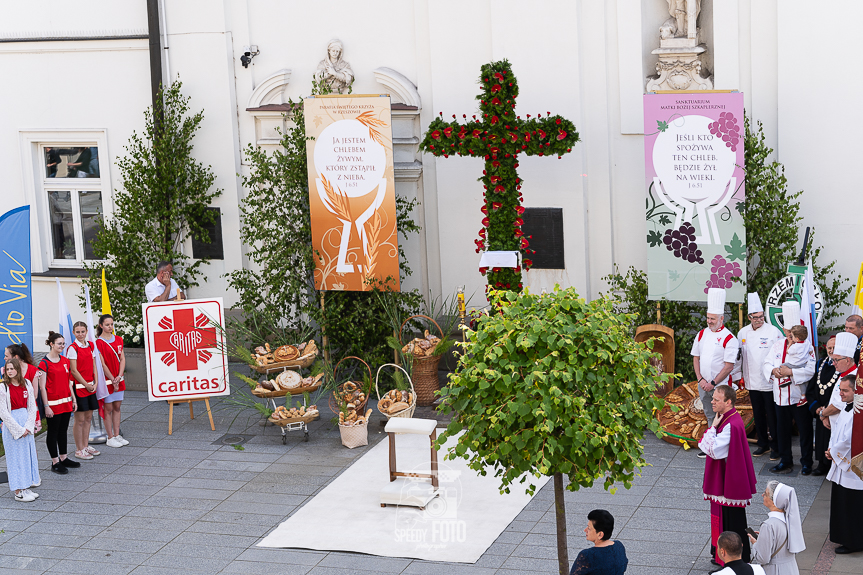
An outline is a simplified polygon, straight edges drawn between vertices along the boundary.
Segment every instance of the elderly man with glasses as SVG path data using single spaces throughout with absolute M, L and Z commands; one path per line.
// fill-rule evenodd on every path
M 762 304 L 757 293 L 748 293 L 748 317 L 751 325 L 743 327 L 737 335 L 742 353 L 742 377 L 745 387 L 749 391 L 757 437 L 757 447 L 752 455 L 757 457 L 769 452 L 770 460 L 775 461 L 779 459 L 776 420 L 776 409 L 774 401 L 772 384 L 765 376 L 762 369 L 765 358 L 775 343 L 784 338 L 784 334 L 776 327 L 766 322 Z

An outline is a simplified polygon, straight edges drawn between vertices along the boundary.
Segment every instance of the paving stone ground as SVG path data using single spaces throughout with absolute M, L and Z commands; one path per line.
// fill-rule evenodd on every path
M 145 392 L 127 392 L 123 407 L 123 434 L 132 444 L 119 450 L 101 446 L 102 454 L 63 477 L 51 473 L 43 438 L 37 440 L 44 473 L 38 501 L 27 504 L 16 502 L 4 484 L 0 500 L 0 574 L 76 573 L 100 575 L 200 573 L 215 574 L 277 573 L 281 575 L 355 573 L 502 575 L 557 572 L 552 482 L 542 489 L 475 565 L 442 563 L 337 552 L 261 549 L 254 545 L 370 448 L 346 449 L 340 445 L 338 429 L 325 416 L 310 425 L 310 442 L 302 442 L 302 433 L 290 433 L 285 446 L 277 429 L 260 427 L 258 418 L 226 409 L 223 402 L 213 401 L 217 431 L 211 431 L 200 403 L 196 404 L 196 420 L 189 420 L 187 408 L 175 408 L 174 435 L 167 436 L 167 404 L 148 402 Z M 582 534 L 588 512 L 596 507 L 609 510 L 616 518 L 615 538 L 624 543 L 629 559 L 628 575 L 699 574 L 709 572 L 709 508 L 700 491 L 704 462 L 690 452 L 650 436 L 644 442 L 648 466 L 631 489 L 609 494 L 599 487 L 566 494 L 569 552 L 571 562 L 586 543 Z M 826 509 L 829 505 L 829 488 L 822 490 L 822 478 L 785 476 L 783 480 L 796 488 L 804 517 L 818 496 L 807 530 L 808 551 L 800 556 L 801 573 L 809 574 L 826 541 Z M 836 556 L 829 573 L 863 573 L 863 556 Z M 213 442 L 228 432 L 252 435 L 242 451 Z M 769 462 L 763 457 L 755 460 L 759 490 L 773 477 L 765 471 Z M 750 524 L 757 528 L 767 513 L 758 501 L 748 512 Z M 372 446 L 385 437 L 376 418 L 369 426 Z

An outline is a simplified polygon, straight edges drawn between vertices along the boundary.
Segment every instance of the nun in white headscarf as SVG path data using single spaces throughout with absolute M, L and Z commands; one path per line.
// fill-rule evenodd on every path
M 760 527 L 757 540 L 749 535 L 752 544 L 751 563 L 762 565 L 767 575 L 798 575 L 799 573 L 795 555 L 805 549 L 801 518 L 795 488 L 774 480 L 769 482 L 763 496 L 763 504 L 769 509 L 768 518 Z

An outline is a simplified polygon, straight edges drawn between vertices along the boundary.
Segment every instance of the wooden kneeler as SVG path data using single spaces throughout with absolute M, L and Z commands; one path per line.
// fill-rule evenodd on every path
M 381 507 L 385 507 L 389 504 L 394 505 L 414 506 L 424 510 L 427 503 L 438 495 L 439 481 L 437 450 L 434 449 L 437 421 L 426 419 L 400 418 L 391 418 L 386 425 L 385 430 L 388 434 L 389 448 L 389 480 L 390 484 L 381 491 Z M 395 439 L 396 434 L 418 434 L 428 436 L 430 441 L 430 473 L 414 473 L 397 471 Z M 392 485 L 399 477 L 404 478 L 423 478 L 430 479 L 430 488 L 420 492 L 413 490 L 405 490 L 403 486 Z
M 169 423 L 168 434 L 171 435 L 172 433 L 173 415 L 174 405 L 188 403 L 190 415 L 190 419 L 194 419 L 193 404 L 194 401 L 201 401 L 205 402 L 206 410 L 208 414 L 211 428 L 215 432 L 215 428 L 212 415 L 208 397 L 198 397 L 196 398 L 190 398 L 178 400 L 168 400 L 169 408 Z

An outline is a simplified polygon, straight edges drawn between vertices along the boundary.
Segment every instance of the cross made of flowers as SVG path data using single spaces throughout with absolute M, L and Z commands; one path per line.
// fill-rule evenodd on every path
M 521 250 L 523 270 L 529 270 L 533 262 L 526 256 L 537 252 L 529 249 L 529 240 L 522 231 L 524 209 L 521 188 L 524 182 L 517 175 L 519 154 L 563 157 L 580 138 L 572 122 L 558 115 L 553 116 L 547 112 L 532 119 L 529 113 L 524 120 L 515 114 L 516 99 L 519 93 L 516 79 L 507 60 L 482 65 L 479 84 L 484 88 L 476 98 L 480 103 L 480 118 L 473 114 L 471 122 L 463 115 L 464 123 L 459 123 L 455 114 L 452 121 L 443 120 L 443 113 L 432 121 L 420 147 L 426 152 L 445 157 L 450 155 L 482 157 L 486 160 L 482 176 L 484 204 L 482 208 L 483 218 L 479 238 L 475 240 L 477 254 L 482 250 Z M 522 268 L 479 268 L 482 274 L 487 275 L 488 289 L 512 289 L 520 292 L 522 285 Z

